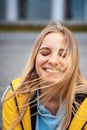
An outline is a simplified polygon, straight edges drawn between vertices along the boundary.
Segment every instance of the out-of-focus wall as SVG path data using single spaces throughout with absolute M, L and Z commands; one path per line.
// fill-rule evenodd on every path
M 87 0 L 5 0 L 0 0 L 0 20 L 11 21 L 18 21 L 22 20 L 26 21 L 35 20 L 55 20 L 53 19 L 61 21 L 66 20 L 87 20 Z

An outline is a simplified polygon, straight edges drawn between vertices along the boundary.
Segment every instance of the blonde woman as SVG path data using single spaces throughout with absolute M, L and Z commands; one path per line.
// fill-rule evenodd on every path
M 57 22 L 53 22 L 47 26 L 40 34 L 37 39 L 33 48 L 32 53 L 26 66 L 21 77 L 16 79 L 12 81 L 8 91 L 5 92 L 3 100 L 2 118 L 3 124 L 3 130 L 83 130 L 81 129 L 87 130 L 87 80 L 86 82 L 81 74 L 79 66 L 79 55 L 77 42 L 75 38 L 71 32 L 68 29 Z

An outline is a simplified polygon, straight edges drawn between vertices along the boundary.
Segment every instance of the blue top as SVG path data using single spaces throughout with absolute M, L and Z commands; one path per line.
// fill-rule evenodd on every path
M 65 114 L 64 114 L 65 112 L 64 101 L 61 106 L 58 110 L 56 114 L 57 115 L 52 115 L 51 112 L 48 111 L 43 105 L 39 103 L 39 101 L 38 99 L 37 110 L 38 112 L 36 116 L 36 130 L 61 130 L 62 126 L 63 123 L 65 118 Z

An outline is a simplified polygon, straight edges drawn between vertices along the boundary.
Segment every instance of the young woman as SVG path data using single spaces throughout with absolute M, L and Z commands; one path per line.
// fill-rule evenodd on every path
M 40 34 L 36 41 L 29 60 L 21 77 L 16 79 L 12 81 L 8 91 L 5 92 L 3 100 L 2 118 L 3 124 L 3 130 L 83 130 L 81 129 L 87 130 L 87 80 L 86 82 L 81 74 L 79 66 L 79 55 L 77 42 L 75 38 L 71 32 L 68 29 L 57 22 L 53 22 L 47 26 Z

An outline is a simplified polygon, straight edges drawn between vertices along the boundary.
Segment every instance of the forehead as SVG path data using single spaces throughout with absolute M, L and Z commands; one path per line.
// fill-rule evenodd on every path
M 57 46 L 56 45 L 60 46 L 63 45 L 61 46 L 65 45 L 65 37 L 63 33 L 59 32 L 58 33 L 52 32 L 54 33 L 50 33 L 45 36 L 42 42 L 41 46 L 55 46 L 53 45 Z

